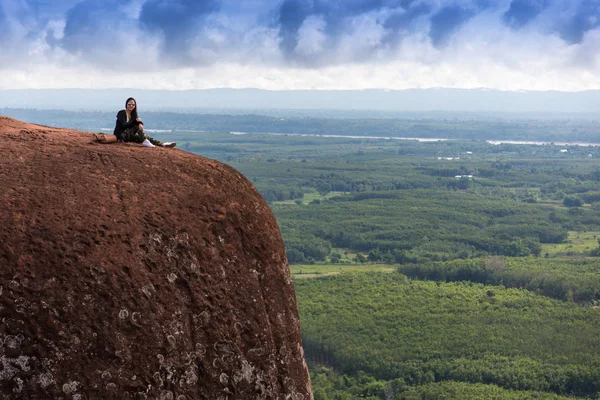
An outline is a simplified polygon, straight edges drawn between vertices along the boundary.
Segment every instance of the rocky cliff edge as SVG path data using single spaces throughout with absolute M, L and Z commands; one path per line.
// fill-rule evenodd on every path
M 93 142 L 90 133 L 33 125 L 0 116 L 0 399 L 211 399 L 311 399 L 310 383 L 302 349 L 296 301 L 279 229 L 267 204 L 247 179 L 227 165 L 182 151 L 121 143 L 106 145 Z

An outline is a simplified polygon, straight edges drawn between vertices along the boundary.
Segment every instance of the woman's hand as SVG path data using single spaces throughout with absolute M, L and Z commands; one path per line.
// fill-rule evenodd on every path
M 138 126 L 138 128 L 139 130 L 143 130 L 144 127 L 142 123 L 141 122 Z

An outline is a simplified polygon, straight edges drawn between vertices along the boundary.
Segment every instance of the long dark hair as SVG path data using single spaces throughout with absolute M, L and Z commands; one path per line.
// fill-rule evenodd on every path
M 132 120 L 136 120 L 138 118 L 137 107 L 137 101 L 132 97 L 131 97 L 127 99 L 125 105 L 125 110 L 127 110 L 127 105 L 131 99 L 132 100 L 135 102 L 135 107 L 131 112 L 131 118 Z

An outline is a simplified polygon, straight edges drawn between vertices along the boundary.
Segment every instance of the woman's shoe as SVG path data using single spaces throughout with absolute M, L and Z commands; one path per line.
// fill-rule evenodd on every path
M 172 148 L 176 146 L 176 142 L 166 142 L 161 146 L 165 147 Z
M 151 143 L 148 139 L 145 139 L 142 143 L 143 146 L 146 147 L 155 147 L 155 145 Z

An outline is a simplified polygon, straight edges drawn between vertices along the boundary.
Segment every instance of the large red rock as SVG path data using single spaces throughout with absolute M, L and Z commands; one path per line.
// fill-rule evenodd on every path
M 89 133 L 31 125 L 0 116 L 0 398 L 5 399 L 312 399 L 309 379 L 303 355 L 295 295 L 278 226 L 268 206 L 249 181 L 228 165 L 174 149 L 149 148 L 123 143 L 104 145 L 93 142 Z

